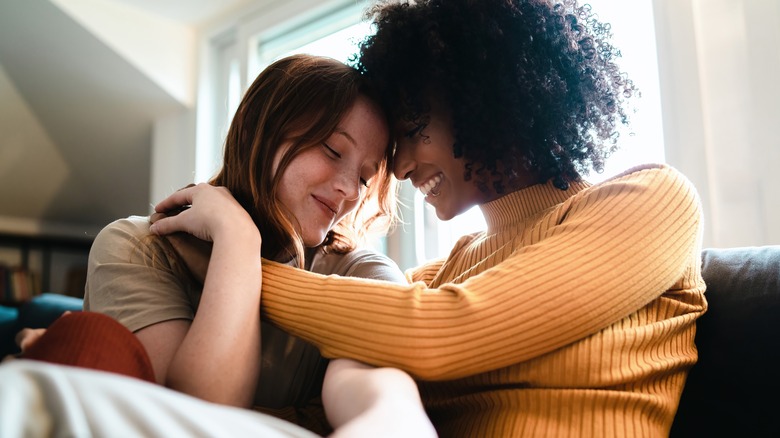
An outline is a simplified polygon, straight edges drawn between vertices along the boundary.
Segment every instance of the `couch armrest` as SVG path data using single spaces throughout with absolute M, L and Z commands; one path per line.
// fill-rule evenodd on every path
M 18 331 L 18 309 L 14 307 L 0 306 L 0 360 L 7 355 L 17 352 L 17 349 L 14 340 L 15 335 Z
M 66 311 L 81 311 L 83 308 L 83 300 L 79 298 L 53 293 L 44 293 L 35 297 L 21 306 L 19 309 L 19 321 L 21 327 L 36 328 L 46 328 Z
M 780 419 L 776 418 L 778 405 L 776 397 L 780 392 L 780 381 L 777 370 L 780 363 L 780 245 L 722 249 L 705 249 L 702 254 L 702 274 L 707 285 L 706 295 L 709 309 L 698 321 L 695 341 L 699 352 L 699 362 L 691 369 L 670 436 L 780 436 Z

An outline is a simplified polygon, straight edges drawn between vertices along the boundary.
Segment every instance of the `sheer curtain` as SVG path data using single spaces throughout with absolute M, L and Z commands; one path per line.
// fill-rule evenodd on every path
M 780 0 L 654 0 L 666 161 L 687 175 L 695 184 L 702 198 L 705 216 L 704 246 L 724 247 L 780 244 L 780 153 L 780 23 Z

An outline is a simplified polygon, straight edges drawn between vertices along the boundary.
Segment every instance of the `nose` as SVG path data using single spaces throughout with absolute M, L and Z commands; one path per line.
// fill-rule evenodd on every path
M 412 155 L 411 147 L 398 141 L 393 159 L 393 170 L 395 177 L 399 180 L 404 180 L 409 178 L 411 174 L 416 168 L 416 163 L 413 158 Z
M 339 192 L 343 194 L 345 200 L 349 201 L 353 201 L 359 198 L 361 191 L 360 177 L 351 172 L 340 172 L 340 174 L 334 178 L 334 185 Z

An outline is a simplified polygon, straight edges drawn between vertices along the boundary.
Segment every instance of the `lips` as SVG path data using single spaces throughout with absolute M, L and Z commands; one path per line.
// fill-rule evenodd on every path
M 312 195 L 316 201 L 320 203 L 322 205 L 334 215 L 336 215 L 338 211 L 338 205 L 324 198 L 321 198 L 315 195 Z

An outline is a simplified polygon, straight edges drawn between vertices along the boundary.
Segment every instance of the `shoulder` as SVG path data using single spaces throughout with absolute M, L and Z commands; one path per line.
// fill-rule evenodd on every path
M 108 224 L 99 232 L 95 239 L 95 242 L 110 242 L 120 240 L 138 239 L 150 234 L 149 227 L 149 218 L 145 216 L 129 216 L 129 217 L 116 220 Z
M 676 203 L 681 204 L 690 204 L 697 209 L 700 202 L 698 194 L 692 182 L 682 173 L 670 165 L 664 164 L 647 164 L 631 168 L 613 177 L 592 186 L 580 193 L 586 197 L 612 197 L 618 199 L 633 200 L 637 202 L 651 202 L 646 206 L 651 208 L 655 204 L 670 206 Z
M 591 186 L 579 192 L 564 205 L 567 217 L 590 218 L 585 221 L 595 221 L 617 228 L 650 234 L 650 230 L 655 226 L 667 229 L 678 227 L 699 227 L 701 222 L 702 208 L 699 196 L 692 182 L 678 170 L 666 164 L 654 164 L 635 167 L 602 182 Z M 642 227 L 640 232 L 636 227 Z
M 149 218 L 144 216 L 131 216 L 126 218 L 118 219 L 105 226 L 94 239 L 89 256 L 91 263 L 103 263 L 115 261 L 126 262 L 135 257 L 145 258 L 163 250 L 159 244 L 159 239 L 154 239 L 149 229 Z
M 356 277 L 387 281 L 406 282 L 404 275 L 396 263 L 387 256 L 375 250 L 367 248 L 360 248 L 344 254 L 331 253 L 327 254 L 318 253 L 312 262 L 311 271 L 317 273 L 327 275 L 335 274 L 335 275 Z
M 605 185 L 616 184 L 627 182 L 631 182 L 653 188 L 668 186 L 673 186 L 684 187 L 693 190 L 693 184 L 685 175 L 675 168 L 667 164 L 643 164 L 629 169 L 612 177 L 599 184 L 592 186 L 597 187 Z

